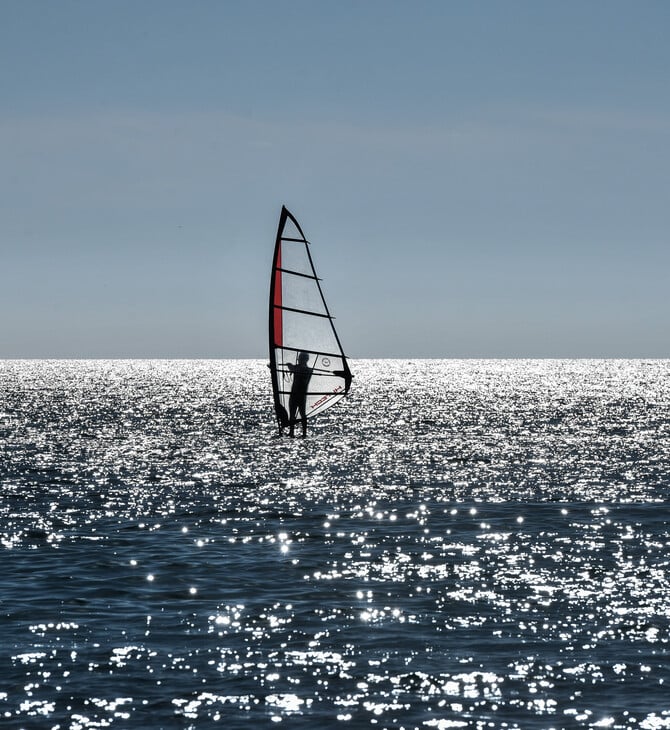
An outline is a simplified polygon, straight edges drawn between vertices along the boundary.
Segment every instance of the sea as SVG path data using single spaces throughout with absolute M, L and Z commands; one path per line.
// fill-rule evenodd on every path
M 63 730 L 94 728 L 393 728 L 437 730 L 456 728 L 670 728 L 670 360 L 400 360 L 354 360 L 351 396 L 311 422 L 306 440 L 278 437 L 267 366 L 262 360 L 0 360 L 0 727 Z

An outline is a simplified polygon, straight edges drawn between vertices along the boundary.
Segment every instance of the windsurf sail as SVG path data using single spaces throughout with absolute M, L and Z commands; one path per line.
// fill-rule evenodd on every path
M 304 377 L 305 368 L 309 369 L 305 411 L 308 419 L 334 405 L 349 392 L 352 376 L 329 311 L 313 264 L 309 243 L 296 219 L 286 208 L 282 207 L 275 244 L 270 286 L 269 317 L 269 353 L 275 411 L 280 430 L 289 425 L 291 391 L 296 377 Z

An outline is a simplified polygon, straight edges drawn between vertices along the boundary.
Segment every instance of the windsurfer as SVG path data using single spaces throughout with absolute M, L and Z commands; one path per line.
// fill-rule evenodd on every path
M 308 385 L 312 375 L 312 368 L 308 367 L 309 353 L 303 351 L 298 354 L 298 359 L 297 364 L 287 363 L 288 368 L 293 375 L 293 383 L 291 389 L 289 400 L 289 436 L 294 438 L 294 429 L 296 422 L 296 415 L 300 412 L 300 419 L 302 426 L 302 437 L 305 438 L 307 434 L 306 402 Z

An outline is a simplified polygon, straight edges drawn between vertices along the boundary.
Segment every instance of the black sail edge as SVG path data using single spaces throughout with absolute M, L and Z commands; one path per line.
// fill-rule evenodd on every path
M 320 281 L 322 280 L 317 277 L 316 282 L 325 309 L 331 324 L 333 333 L 341 354 L 343 363 L 343 369 L 345 373 L 345 386 L 344 395 L 348 394 L 351 385 L 352 375 L 348 365 L 348 362 L 335 327 L 333 323 L 333 318 L 328 309 L 322 289 Z M 314 267 L 310 250 L 307 247 L 307 253 L 316 278 L 316 272 Z
M 280 401 L 277 364 L 275 346 L 275 321 L 274 307 L 277 279 L 277 261 L 281 248 L 281 236 L 289 213 L 285 206 L 282 206 L 275 242 L 271 274 L 269 300 L 269 348 L 270 368 L 275 412 L 278 424 L 280 430 L 288 424 L 288 414 Z M 281 367 L 285 367 L 282 362 Z

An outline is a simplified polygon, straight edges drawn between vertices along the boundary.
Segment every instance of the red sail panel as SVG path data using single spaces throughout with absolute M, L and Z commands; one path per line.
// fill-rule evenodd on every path
M 282 308 L 282 282 L 281 261 L 281 244 L 277 251 L 276 266 L 274 274 L 274 311 L 273 315 L 274 319 L 274 343 L 275 347 L 283 347 L 283 329 L 282 316 L 283 312 Z

